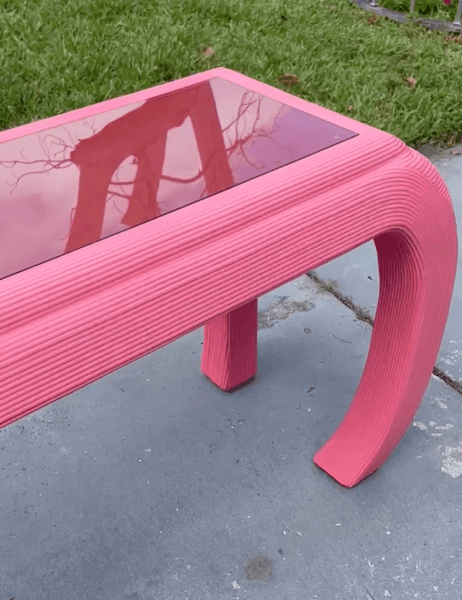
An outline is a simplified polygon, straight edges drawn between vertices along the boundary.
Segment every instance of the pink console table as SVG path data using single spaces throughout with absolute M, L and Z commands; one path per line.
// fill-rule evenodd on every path
M 442 179 L 428 160 L 391 135 L 224 68 L 219 68 L 0 133 L 0 427 L 3 427 L 199 327 L 205 325 L 202 370 L 220 389 L 229 390 L 254 377 L 257 367 L 257 299 L 261 295 L 373 239 L 377 250 L 380 278 L 380 293 L 367 362 L 355 395 L 341 424 L 315 456 L 313 461 L 345 487 L 352 487 L 379 468 L 398 444 L 415 415 L 429 381 L 443 335 L 456 273 L 457 234 L 450 196 Z

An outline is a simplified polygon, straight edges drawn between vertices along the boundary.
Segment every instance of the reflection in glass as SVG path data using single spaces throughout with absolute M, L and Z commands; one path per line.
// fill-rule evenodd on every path
M 165 214 L 351 138 L 357 134 L 220 78 L 216 77 L 174 92 L 112 110 L 0 144 L 0 278 L 4 277 Z

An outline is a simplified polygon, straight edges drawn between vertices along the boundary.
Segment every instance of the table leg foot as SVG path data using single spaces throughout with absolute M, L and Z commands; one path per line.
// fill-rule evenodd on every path
M 206 324 L 204 328 L 204 339 L 201 366 L 201 371 L 218 387 L 226 392 L 232 390 L 253 378 L 257 371 L 257 340 L 258 318 L 258 299 L 255 299 L 221 316 Z

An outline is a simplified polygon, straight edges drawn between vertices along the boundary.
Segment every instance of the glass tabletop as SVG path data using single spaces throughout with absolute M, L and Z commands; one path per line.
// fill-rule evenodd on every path
M 173 211 L 347 140 L 358 134 L 306 113 L 218 77 L 169 93 L 92 116 L 11 140 L 0 144 L 0 279 Z

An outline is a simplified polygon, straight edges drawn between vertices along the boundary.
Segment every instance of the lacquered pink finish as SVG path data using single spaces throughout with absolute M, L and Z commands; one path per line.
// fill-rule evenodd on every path
M 0 278 L 7 276 L 88 244 L 160 216 L 341 142 L 358 134 L 288 106 L 219 77 L 142 101 L 134 102 L 128 96 L 126 105 L 99 112 L 90 117 L 76 119 L 70 112 L 67 122 L 0 143 Z
M 0 427 L 8 424 L 205 324 L 202 370 L 223 389 L 230 389 L 250 378 L 256 369 L 257 297 L 373 239 L 377 250 L 380 276 L 379 300 L 366 364 L 352 403 L 338 428 L 315 456 L 313 461 L 345 487 L 352 487 L 382 466 L 411 424 L 429 381 L 446 325 L 457 265 L 457 233 L 450 196 L 444 182 L 428 160 L 395 137 L 224 68 L 219 68 L 131 95 L 0 133 L 1 143 L 91 117 L 182 89 L 217 77 L 358 135 L 312 154 L 305 147 L 305 157 L 235 185 L 233 165 L 226 155 L 227 143 L 208 104 L 197 104 L 194 132 L 208 193 L 215 194 L 154 219 L 154 191 L 132 205 L 126 205 L 127 230 L 94 243 L 106 230 L 94 226 L 92 194 L 100 200 L 117 166 L 108 147 L 102 180 L 95 165 L 88 171 L 81 153 L 75 161 L 86 174 L 84 187 L 80 179 L 76 237 L 66 241 L 68 253 L 3 279 L 0 284 Z M 147 155 L 147 164 L 160 171 L 162 145 L 157 137 Z M 44 223 L 47 214 L 30 210 L 22 218 Z M 114 136 L 120 157 L 128 153 Z M 29 206 L 42 186 L 36 183 Z M 16 252 L 11 242 L 5 250 Z

